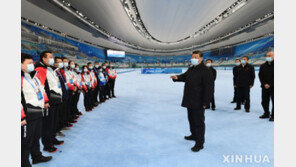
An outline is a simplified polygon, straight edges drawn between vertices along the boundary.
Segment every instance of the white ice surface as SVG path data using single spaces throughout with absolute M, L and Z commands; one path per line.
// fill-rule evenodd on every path
M 217 108 L 216 111 L 206 110 L 206 127 L 205 148 L 201 151 L 197 153 L 193 153 L 190 149 L 195 142 L 183 140 L 183 136 L 189 134 L 189 128 L 186 109 L 180 106 L 183 94 L 183 89 L 184 83 L 173 83 L 167 74 L 149 74 L 143 75 L 138 71 L 119 74 L 116 83 L 116 87 L 115 91 L 117 98 L 110 100 L 99 106 L 93 111 L 86 113 L 83 106 L 83 96 L 80 97 L 79 108 L 84 114 L 72 128 L 66 134 L 64 145 L 58 147 L 59 151 L 53 154 L 45 153 L 44 154 L 53 156 L 53 160 L 47 163 L 39 164 L 33 166 L 40 167 L 99 167 L 103 166 L 112 167 L 131 167 L 150 166 L 157 167 L 161 166 L 172 167 L 179 166 L 190 167 L 194 166 L 201 167 L 229 167 L 274 166 L 273 142 L 274 128 L 273 124 L 267 120 L 260 120 L 258 117 L 263 113 L 261 105 L 261 90 L 257 74 L 254 88 L 251 91 L 251 112 L 247 114 L 244 110 L 238 111 L 234 111 L 235 104 L 230 103 L 233 97 L 232 76 L 232 71 L 218 70 L 215 90 L 216 104 Z M 267 155 L 271 163 L 223 163 L 223 155 L 255 155 L 258 157 L 261 155 Z

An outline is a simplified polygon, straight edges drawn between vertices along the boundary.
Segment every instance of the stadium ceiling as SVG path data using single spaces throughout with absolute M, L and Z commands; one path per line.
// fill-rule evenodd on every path
M 180 55 L 187 54 L 196 49 L 207 50 L 222 47 L 258 37 L 272 34 L 274 31 L 274 21 L 273 17 L 274 5 L 274 0 L 229 0 L 225 1 L 217 0 L 89 0 L 85 1 L 79 0 L 22 0 L 22 16 L 39 23 L 78 38 L 84 41 L 88 41 L 106 48 L 122 50 L 131 53 L 145 55 Z

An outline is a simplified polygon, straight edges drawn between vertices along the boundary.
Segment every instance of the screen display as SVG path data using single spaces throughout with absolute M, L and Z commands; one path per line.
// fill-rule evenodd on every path
M 125 52 L 123 51 L 107 50 L 107 51 L 107 57 L 114 58 L 124 58 L 125 56 Z

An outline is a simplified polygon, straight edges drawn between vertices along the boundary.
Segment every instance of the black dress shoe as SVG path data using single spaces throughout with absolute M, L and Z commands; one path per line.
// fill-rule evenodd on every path
M 259 117 L 261 119 L 265 119 L 270 117 L 270 115 L 268 114 L 264 114 Z
M 192 135 L 188 136 L 185 136 L 184 139 L 187 140 L 195 140 L 194 136 Z
M 249 113 L 251 111 L 249 109 L 245 109 L 245 112 Z
M 111 97 L 116 98 L 116 96 L 114 95 Z
M 64 141 L 60 141 L 56 139 L 53 143 L 55 145 L 60 145 L 64 144 Z
M 215 111 L 215 108 L 212 108 L 212 111 Z
M 229 103 L 236 103 L 236 101 L 232 101 Z
M 53 153 L 57 151 L 58 149 L 53 146 L 51 147 L 44 147 L 43 150 L 48 152 Z
M 195 146 L 190 149 L 194 152 L 197 152 L 203 149 L 203 146 L 198 146 L 196 143 Z
M 274 122 L 274 117 L 270 117 L 269 121 L 272 122 Z
M 40 158 L 34 159 L 32 160 L 32 164 L 36 164 L 50 161 L 52 158 L 52 156 L 42 156 L 41 154 Z
M 241 110 L 241 108 L 240 107 L 236 107 L 236 108 L 233 109 L 235 110 Z

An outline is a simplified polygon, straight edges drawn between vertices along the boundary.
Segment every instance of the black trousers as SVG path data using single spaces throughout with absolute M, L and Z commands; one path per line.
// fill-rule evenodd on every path
M 193 109 L 187 108 L 188 113 L 188 117 L 190 129 L 191 134 L 193 135 L 195 139 L 198 146 L 203 146 L 203 145 L 205 141 L 205 114 L 205 109 L 201 108 L 202 109 Z
M 264 113 L 270 115 L 269 106 L 270 102 L 270 98 L 272 101 L 272 106 L 271 117 L 274 117 L 274 88 L 270 88 L 268 89 L 262 88 L 262 103 L 261 103 L 264 110 Z
M 57 132 L 61 129 L 59 128 L 60 126 L 60 116 L 59 118 L 60 114 L 60 109 L 62 105 L 62 103 L 58 104 L 57 103 L 57 108 L 54 112 L 54 116 L 53 120 L 54 118 L 53 123 L 54 123 L 53 126 L 51 134 L 51 138 L 53 141 L 56 140 L 56 132 Z
M 99 93 L 100 89 L 98 84 L 95 88 L 94 93 L 94 98 L 95 102 L 98 102 L 97 98 L 98 98 Z
M 110 80 L 108 80 L 108 82 L 106 84 L 104 89 L 105 91 L 104 95 L 105 99 L 107 99 L 107 95 L 109 99 L 111 95 L 110 94 Z
M 99 96 L 100 102 L 104 101 L 105 99 L 104 92 L 105 94 L 105 86 L 99 86 Z
M 55 115 L 57 114 L 59 105 L 55 104 L 55 105 L 52 104 L 48 109 L 48 111 L 45 111 L 45 116 L 43 117 L 42 126 L 42 142 L 45 148 L 46 147 L 52 147 L 53 145 L 53 141 L 55 140 L 52 138 L 56 136 L 53 136 L 53 132 L 55 135 L 55 131 L 57 131 L 53 128 L 57 127 L 55 125 Z
M 31 167 L 31 165 L 29 161 L 29 155 L 31 152 L 31 157 L 32 159 L 36 159 L 40 158 L 42 154 L 40 151 L 40 145 L 39 141 L 41 136 L 42 130 L 42 118 L 40 118 L 32 121 L 28 121 L 27 124 L 21 127 L 21 166 L 24 167 Z
M 234 87 L 234 94 L 233 101 L 236 102 L 237 98 L 237 89 L 238 88 Z
M 245 109 L 250 109 L 250 87 L 238 87 L 237 90 L 237 94 L 238 92 L 237 97 L 238 95 L 237 100 L 237 107 L 239 108 L 241 107 L 241 103 L 242 103 L 244 99 L 245 101 L 245 106 L 244 104 Z
M 80 96 L 80 90 L 79 92 L 77 91 L 74 96 L 73 105 L 73 109 L 75 114 L 78 114 L 79 112 L 78 108 L 78 104 Z
M 115 96 L 114 89 L 115 83 L 115 79 L 110 79 L 110 96 L 113 97 Z
M 92 108 L 93 107 L 91 99 L 91 92 L 89 89 L 88 92 L 83 91 L 84 98 L 84 102 L 85 110 L 88 110 Z
M 59 117 L 58 122 L 57 131 L 55 132 L 58 132 L 67 125 L 67 121 L 68 122 L 66 118 L 67 118 L 67 102 L 65 101 L 61 103 L 58 108 Z

